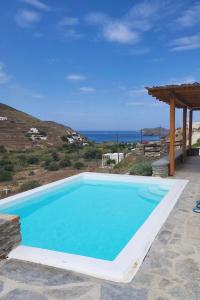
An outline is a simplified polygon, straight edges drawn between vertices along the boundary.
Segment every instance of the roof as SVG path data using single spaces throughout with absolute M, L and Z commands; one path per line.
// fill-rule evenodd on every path
M 182 108 L 187 107 L 190 109 L 200 109 L 200 83 L 194 83 L 192 84 L 171 85 L 160 86 L 146 87 L 147 91 L 148 89 L 148 94 L 154 97 L 160 101 L 170 104 L 170 100 L 173 96 L 176 100 L 176 104 L 175 104 L 177 108 Z

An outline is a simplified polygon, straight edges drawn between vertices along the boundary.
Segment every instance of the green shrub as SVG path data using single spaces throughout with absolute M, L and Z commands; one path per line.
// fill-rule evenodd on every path
M 21 185 L 20 190 L 22 191 L 26 191 L 32 189 L 33 189 L 40 186 L 40 183 L 37 181 L 36 180 L 32 180 L 32 181 L 25 182 L 25 183 Z
M 79 169 L 83 168 L 84 166 L 85 165 L 81 162 L 78 161 L 74 163 L 74 168 Z
M 8 159 L 4 159 L 0 161 L 0 171 L 4 170 L 9 171 L 9 172 L 14 171 L 14 165 L 12 161 Z
M 4 153 L 7 152 L 6 147 L 5 149 L 4 145 L 0 145 L 0 153 Z
M 27 156 L 25 154 L 21 154 L 16 157 L 21 161 L 26 161 L 27 160 Z
M 130 170 L 130 174 L 132 175 L 136 175 L 151 176 L 152 174 L 152 170 L 151 163 L 149 162 L 138 162 L 140 163 L 136 163 Z
M 84 158 L 88 160 L 97 159 L 101 159 L 102 155 L 101 151 L 98 149 L 91 149 L 87 150 L 84 154 Z
M 53 152 L 52 153 L 52 159 L 55 161 L 59 161 L 60 159 L 59 154 L 55 151 Z
M 45 168 L 47 168 L 52 161 L 52 159 L 49 158 L 45 159 L 45 160 L 42 164 L 41 166 Z
M 60 167 L 63 168 L 71 166 L 71 161 L 69 159 L 65 158 L 66 159 L 61 160 L 59 164 Z
M 111 165 L 115 165 L 116 164 L 116 160 L 112 159 L 108 159 L 106 162 L 106 163 L 108 166 Z
M 37 156 L 31 155 L 33 156 L 29 156 L 27 159 L 27 163 L 30 164 L 38 164 L 39 162 L 39 158 Z
M 74 143 L 72 144 L 65 144 L 61 147 L 66 151 L 64 152 L 71 153 L 78 152 L 79 150 L 83 148 L 83 146 L 79 144 Z
M 2 170 L 0 173 L 0 182 L 9 181 L 11 181 L 13 178 L 12 173 L 6 170 Z
M 57 162 L 51 161 L 53 162 L 50 162 L 46 168 L 47 170 L 51 171 L 55 171 L 59 170 L 59 164 Z

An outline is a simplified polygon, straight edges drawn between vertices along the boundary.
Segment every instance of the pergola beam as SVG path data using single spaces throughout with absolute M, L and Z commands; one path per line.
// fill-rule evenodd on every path
M 175 99 L 175 103 L 182 107 L 182 108 L 186 108 L 190 109 L 192 108 L 179 97 L 181 96 L 179 96 L 175 93 L 171 93 L 171 97 L 174 97 Z

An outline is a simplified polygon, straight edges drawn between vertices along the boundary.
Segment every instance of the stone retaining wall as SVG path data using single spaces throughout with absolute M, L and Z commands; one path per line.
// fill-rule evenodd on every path
M 161 159 L 152 163 L 152 176 L 161 177 L 168 177 L 169 173 L 169 163 L 168 161 L 164 159 Z
M 18 245 L 21 240 L 20 225 L 20 220 L 18 216 L 2 215 L 0 215 L 0 259 L 5 258 L 12 249 Z

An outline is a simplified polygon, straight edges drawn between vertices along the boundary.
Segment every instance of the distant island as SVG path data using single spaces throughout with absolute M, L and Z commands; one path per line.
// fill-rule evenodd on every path
M 150 136 L 168 136 L 169 132 L 169 129 L 168 129 L 161 127 L 157 127 L 155 128 L 145 128 L 141 129 L 143 134 L 143 135 Z

